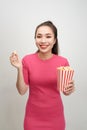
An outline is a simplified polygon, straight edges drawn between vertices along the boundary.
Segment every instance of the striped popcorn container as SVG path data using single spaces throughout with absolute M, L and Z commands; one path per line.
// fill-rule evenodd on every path
M 64 67 L 63 65 L 62 67 L 58 67 L 57 70 L 57 86 L 58 90 L 62 91 L 63 92 L 65 88 L 68 84 L 69 81 L 72 80 L 74 72 L 74 71 L 70 66 L 66 66 Z

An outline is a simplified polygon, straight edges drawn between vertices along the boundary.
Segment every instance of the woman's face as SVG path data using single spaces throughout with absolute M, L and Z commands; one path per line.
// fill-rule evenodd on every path
M 36 34 L 36 39 L 35 37 L 37 48 L 38 46 L 39 51 L 43 53 L 52 52 L 52 49 L 54 45 L 56 40 L 54 36 L 54 34 L 52 30 L 49 26 L 42 26 L 38 28 Z

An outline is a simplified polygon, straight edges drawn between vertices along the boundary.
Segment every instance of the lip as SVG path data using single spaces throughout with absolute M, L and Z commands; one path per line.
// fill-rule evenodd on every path
M 47 45 L 40 45 L 40 48 L 45 49 L 49 46 Z

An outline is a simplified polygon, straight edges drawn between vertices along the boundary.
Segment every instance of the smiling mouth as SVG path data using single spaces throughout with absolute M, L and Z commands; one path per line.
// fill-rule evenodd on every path
M 44 49 L 48 47 L 48 45 L 40 45 L 40 48 Z

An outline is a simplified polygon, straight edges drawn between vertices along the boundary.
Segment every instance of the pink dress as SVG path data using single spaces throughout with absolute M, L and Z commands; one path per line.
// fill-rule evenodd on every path
M 57 89 L 57 67 L 61 66 L 65 66 L 69 65 L 69 64 L 66 58 L 62 57 L 63 56 L 53 55 L 50 59 L 44 60 L 43 60 L 39 58 L 37 53 L 33 53 L 35 54 L 26 55 L 23 59 L 22 61 L 23 65 L 23 71 L 25 83 L 29 85 L 29 97 L 27 101 L 25 114 L 24 123 L 24 130 L 65 130 L 65 124 L 64 111 L 63 104 L 61 98 L 60 93 Z

